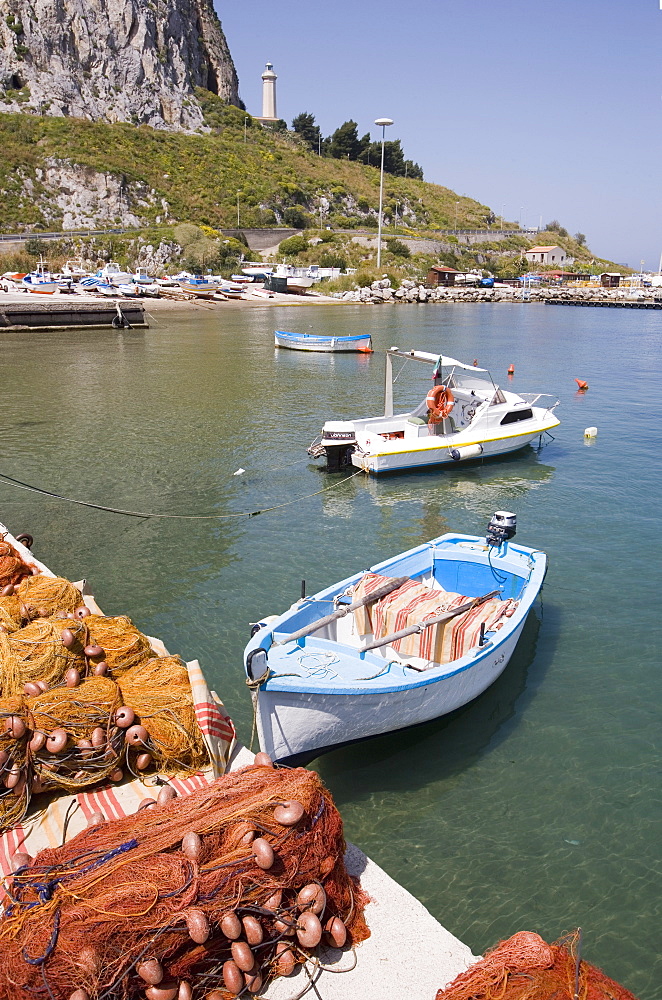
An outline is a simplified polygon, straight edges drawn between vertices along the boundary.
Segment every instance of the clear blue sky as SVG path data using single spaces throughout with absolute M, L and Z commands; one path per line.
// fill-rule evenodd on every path
M 313 112 L 325 135 L 351 117 L 358 122 L 360 135 L 369 130 L 375 117 L 388 116 L 397 122 L 387 133 L 402 140 L 406 156 L 422 164 L 426 178 L 489 204 L 496 213 L 532 226 L 556 218 L 572 233 L 585 232 L 590 246 L 601 256 L 657 270 L 662 246 L 661 206 L 662 14 L 659 0 L 423 0 L 410 4 L 384 0 L 335 0 L 330 2 L 254 0 L 240 3 L 214 0 L 239 74 L 241 95 L 252 114 L 261 114 L 261 72 L 268 59 L 277 73 L 278 114 L 289 122 L 301 111 Z

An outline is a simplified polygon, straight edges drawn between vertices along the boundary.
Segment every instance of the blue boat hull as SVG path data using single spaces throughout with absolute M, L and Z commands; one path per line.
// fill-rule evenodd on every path
M 372 353 L 371 335 L 339 337 L 317 336 L 306 334 L 293 334 L 282 331 L 275 331 L 275 346 L 296 350 L 330 353 L 343 352 L 349 352 Z
M 483 539 L 446 535 L 375 567 L 372 571 L 385 576 L 407 576 L 473 597 L 497 589 L 503 599 L 513 598 L 519 603 L 500 631 L 486 632 L 485 641 L 450 663 L 413 667 L 388 648 L 361 653 L 350 633 L 350 617 L 299 640 L 282 643 L 286 636 L 329 613 L 330 603 L 364 575 L 360 573 L 295 606 L 284 615 L 264 625 L 247 646 L 245 656 L 248 676 L 258 680 L 268 668 L 269 675 L 256 692 L 257 725 L 261 748 L 278 761 L 307 761 L 332 748 L 426 722 L 452 712 L 476 698 L 500 676 L 510 660 L 547 569 L 544 553 L 507 543 L 488 553 Z

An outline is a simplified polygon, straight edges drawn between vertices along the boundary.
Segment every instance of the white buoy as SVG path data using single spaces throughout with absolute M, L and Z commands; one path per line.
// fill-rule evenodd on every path
M 597 427 L 589 427 L 584 430 L 584 438 L 593 438 L 597 437 L 598 430 Z
M 244 474 L 245 472 L 244 468 L 240 468 L 234 472 L 232 476 L 239 476 Z

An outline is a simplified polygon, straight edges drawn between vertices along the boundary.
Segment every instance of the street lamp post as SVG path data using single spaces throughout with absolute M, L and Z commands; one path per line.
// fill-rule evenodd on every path
M 240 224 L 240 197 L 241 191 L 237 190 L 237 199 L 236 203 L 237 211 L 237 227 L 239 230 Z
M 382 127 L 381 156 L 380 186 L 379 203 L 378 232 L 377 261 L 377 267 L 381 268 L 381 251 L 382 245 L 381 241 L 383 216 L 383 191 L 384 169 L 384 155 L 385 133 L 385 128 L 395 123 L 392 119 L 383 117 L 375 120 L 375 124 Z

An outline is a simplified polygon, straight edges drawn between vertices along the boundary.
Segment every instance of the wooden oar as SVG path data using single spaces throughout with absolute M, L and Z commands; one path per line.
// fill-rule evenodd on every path
M 448 612 L 442 613 L 432 618 L 405 628 L 367 644 L 360 648 L 361 653 L 386 645 L 437 624 L 445 622 L 474 608 L 497 595 L 500 591 L 496 590 L 480 597 L 476 598 Z
M 293 641 L 311 634 L 354 611 L 378 601 L 400 587 L 411 578 L 404 576 L 391 579 L 391 580 L 368 595 L 353 603 L 343 606 L 336 611 L 313 622 L 290 635 L 286 638 L 272 644 L 275 647 Z

